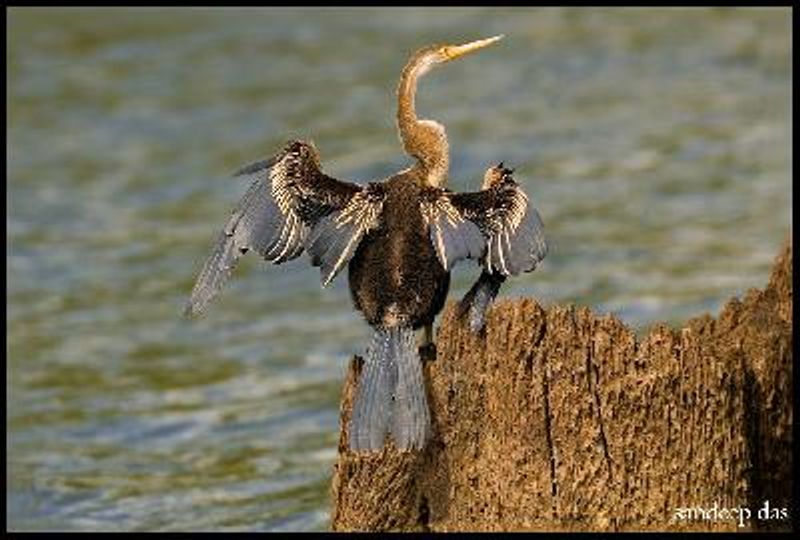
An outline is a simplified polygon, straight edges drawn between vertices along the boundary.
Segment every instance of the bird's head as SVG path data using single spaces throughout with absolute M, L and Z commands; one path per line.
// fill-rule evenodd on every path
M 473 41 L 465 44 L 457 45 L 434 45 L 422 48 L 415 53 L 407 65 L 416 67 L 418 70 L 417 74 L 421 75 L 433 67 L 445 63 L 481 49 L 495 43 L 505 36 L 499 35 L 490 38 Z

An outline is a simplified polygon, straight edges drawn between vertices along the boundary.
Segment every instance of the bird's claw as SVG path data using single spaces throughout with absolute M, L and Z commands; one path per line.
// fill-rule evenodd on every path
M 431 362 L 436 359 L 437 351 L 435 343 L 427 343 L 419 346 L 418 350 L 420 358 L 423 362 Z

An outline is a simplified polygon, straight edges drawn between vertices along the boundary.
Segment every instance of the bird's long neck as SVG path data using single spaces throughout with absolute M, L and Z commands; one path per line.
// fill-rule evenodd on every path
M 419 166 L 427 184 L 437 186 L 443 186 L 446 182 L 449 165 L 449 149 L 445 132 L 443 126 L 431 120 L 421 120 L 417 118 L 415 107 L 415 97 L 418 79 L 431 67 L 422 62 L 411 60 L 403 70 L 398 88 L 398 108 L 397 117 L 399 133 L 406 152 L 417 159 Z

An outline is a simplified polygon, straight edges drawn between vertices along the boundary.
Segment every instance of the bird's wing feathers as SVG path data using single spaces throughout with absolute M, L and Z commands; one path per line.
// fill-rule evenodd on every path
M 479 259 L 485 250 L 485 239 L 477 224 L 467 219 L 461 211 L 453 205 L 451 198 L 453 194 L 441 189 L 432 188 L 428 191 L 421 202 L 421 211 L 430 227 L 429 235 L 440 261 L 445 269 L 449 271 L 456 262 L 466 258 Z
M 344 207 L 320 218 L 311 230 L 306 243 L 306 248 L 311 256 L 313 265 L 321 267 L 323 287 L 327 285 L 339 272 L 351 258 L 364 235 L 378 225 L 383 206 L 384 190 L 380 184 L 369 184 L 352 196 Z
M 329 283 L 350 259 L 363 235 L 378 223 L 383 201 L 383 191 L 375 186 L 362 187 L 333 179 L 320 171 L 318 152 L 312 144 L 301 141 L 292 141 L 273 158 L 251 164 L 237 171 L 236 176 L 250 176 L 253 180 L 251 186 L 236 207 L 199 275 L 186 308 L 186 315 L 202 313 L 227 280 L 242 254 L 252 250 L 267 260 L 278 264 L 298 257 L 305 248 L 310 254 L 313 266 L 321 266 L 323 286 Z
M 453 193 L 443 190 L 431 190 L 421 205 L 430 227 L 430 238 L 445 269 L 449 270 L 456 261 L 467 258 L 480 259 L 487 272 L 505 275 L 513 275 L 534 270 L 547 253 L 547 246 L 540 216 L 518 184 L 511 178 L 511 171 L 500 166 L 488 170 L 484 187 L 481 191 L 469 193 Z

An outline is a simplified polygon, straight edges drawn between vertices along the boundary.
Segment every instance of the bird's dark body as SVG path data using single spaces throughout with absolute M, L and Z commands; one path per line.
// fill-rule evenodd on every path
M 386 192 L 380 226 L 366 234 L 349 264 L 349 286 L 354 304 L 370 325 L 386 327 L 402 326 L 416 329 L 431 324 L 444 305 L 450 282 L 450 275 L 441 264 L 430 240 L 428 227 L 420 210 L 420 202 L 424 187 L 416 169 L 397 173 L 382 185 Z

